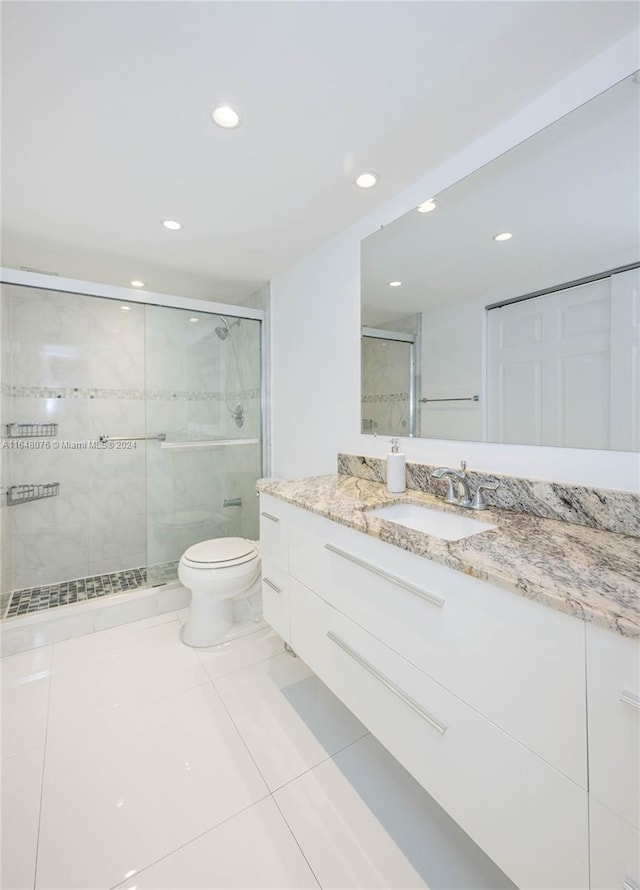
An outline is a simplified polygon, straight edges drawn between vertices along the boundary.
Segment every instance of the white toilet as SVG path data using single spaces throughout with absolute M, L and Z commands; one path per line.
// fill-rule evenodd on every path
M 192 647 L 207 647 L 223 642 L 232 629 L 234 621 L 234 599 L 251 596 L 260 589 L 260 576 L 261 566 L 260 555 L 255 543 L 242 538 L 226 537 L 201 542 L 188 548 L 181 557 L 178 567 L 179 581 L 193 593 L 183 634 L 183 642 Z

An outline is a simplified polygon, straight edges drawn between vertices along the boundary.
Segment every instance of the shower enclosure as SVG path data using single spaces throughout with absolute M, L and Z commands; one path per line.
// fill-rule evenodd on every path
M 262 310 L 175 299 L 184 306 L 168 306 L 3 283 L 1 294 L 2 384 L 2 504 L 0 512 L 2 559 L 2 617 L 13 617 L 53 606 L 135 589 L 155 587 L 175 580 L 177 561 L 184 550 L 197 541 L 224 536 L 258 537 L 258 521 L 255 482 L 263 470 Z

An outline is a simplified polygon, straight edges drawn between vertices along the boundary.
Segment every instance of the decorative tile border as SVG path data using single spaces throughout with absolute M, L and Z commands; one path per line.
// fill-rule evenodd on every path
M 500 488 L 495 492 L 484 492 L 487 505 L 603 530 L 640 537 L 640 495 L 629 492 L 593 488 L 466 470 L 472 490 L 479 484 L 499 482 Z M 386 460 L 379 458 L 346 454 L 338 454 L 338 474 L 386 483 Z M 407 461 L 407 488 L 440 496 L 444 495 L 443 481 L 430 477 L 435 466 Z
M 256 388 L 247 390 L 224 392 L 196 391 L 120 389 L 76 387 L 47 387 L 23 386 L 2 384 L 1 390 L 2 394 L 22 398 L 90 399 L 154 400 L 207 401 L 217 401 L 250 400 L 259 398 L 260 390 Z
M 363 395 L 361 400 L 363 404 L 366 403 L 379 403 L 390 402 L 409 401 L 409 393 L 392 393 L 390 394 L 377 394 Z
M 146 568 L 134 568 L 123 571 L 103 574 L 37 587 L 18 590 L 9 595 L 6 610 L 2 614 L 3 619 L 8 619 L 77 602 L 94 599 L 141 588 L 162 586 L 177 579 L 177 561 Z

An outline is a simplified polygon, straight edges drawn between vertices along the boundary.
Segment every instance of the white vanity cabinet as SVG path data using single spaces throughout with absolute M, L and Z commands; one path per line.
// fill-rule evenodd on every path
M 385 643 L 586 790 L 587 784 L 585 677 L 585 624 L 527 599 L 299 509 L 297 519 L 289 524 L 289 572 L 297 579 Z
M 591 804 L 590 811 L 592 887 L 596 890 L 625 887 L 637 890 L 640 884 L 640 642 L 590 625 L 587 629 L 587 675 L 589 766 Z
M 286 642 L 290 642 L 289 575 L 288 568 L 288 526 L 279 502 L 272 498 L 268 499 L 269 503 L 265 505 L 265 497 L 261 495 L 260 522 L 260 543 L 262 574 L 262 601 L 263 617 Z
M 263 494 L 260 508 L 287 523 L 279 563 L 288 565 L 287 602 L 289 610 L 288 640 L 298 654 L 518 886 L 538 890 L 586 890 L 589 886 L 588 795 L 585 687 L 585 623 L 527 599 Z

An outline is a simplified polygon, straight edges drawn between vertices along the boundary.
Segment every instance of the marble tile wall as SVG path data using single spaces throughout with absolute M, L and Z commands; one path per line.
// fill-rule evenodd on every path
M 380 431 L 394 435 L 407 435 L 409 431 L 409 389 L 408 350 L 407 343 L 367 338 L 362 341 L 362 418 L 363 432 L 373 432 Z
M 195 393 L 194 399 L 150 399 L 147 403 L 147 424 L 150 431 L 172 431 L 170 438 L 184 441 L 208 439 L 260 438 L 260 324 L 246 319 L 232 327 L 230 335 L 222 341 L 214 330 L 222 325 L 220 317 L 195 313 L 176 319 L 174 310 L 150 306 L 147 325 L 149 365 L 148 383 L 165 391 L 173 386 L 177 392 Z M 212 537 L 229 536 L 255 537 L 257 533 L 257 508 L 253 486 L 261 471 L 261 448 L 259 444 L 186 449 L 155 448 L 148 452 L 149 494 L 148 552 L 151 564 L 177 559 L 189 544 Z M 224 499 L 242 498 L 243 507 L 223 507 Z M 232 414 L 240 405 L 243 410 L 243 424 L 238 426 Z M 178 344 L 180 355 L 165 358 Z
M 260 437 L 260 384 L 259 323 L 244 319 L 223 342 L 215 334 L 218 316 L 23 288 L 10 288 L 3 295 L 3 311 L 10 319 L 11 338 L 10 361 L 2 370 L 2 422 L 57 422 L 58 437 L 37 443 L 2 440 L 3 492 L 8 484 L 60 482 L 60 496 L 2 509 L 3 591 L 40 586 L 143 565 L 163 563 L 179 558 L 185 547 L 205 537 L 254 534 L 258 507 L 247 497 L 247 508 L 222 508 L 224 498 L 238 497 L 248 486 L 246 478 L 261 476 L 260 445 L 192 450 L 161 449 L 156 441 L 106 449 L 63 447 L 63 443 L 95 443 L 99 436 L 142 436 L 165 432 L 169 440 Z M 245 422 L 238 428 L 231 413 L 242 404 Z M 239 471 L 234 451 L 248 451 L 239 458 Z
M 500 483 L 499 490 L 485 493 L 487 505 L 633 536 L 640 536 L 640 495 L 628 492 L 594 488 L 480 472 L 468 468 L 467 473 L 473 492 L 480 483 Z M 384 459 L 350 454 L 338 454 L 338 473 L 379 482 L 386 483 L 386 463 Z M 407 462 L 407 488 L 444 496 L 445 486 L 443 480 L 430 477 L 436 465 Z
M 60 496 L 7 508 L 12 565 L 9 588 L 17 589 L 58 582 L 108 571 L 117 571 L 145 563 L 145 524 L 144 448 L 115 450 L 62 447 L 66 443 L 95 442 L 100 434 L 144 435 L 144 402 L 142 396 L 145 385 L 144 307 L 116 302 L 24 288 L 10 288 L 9 303 L 11 339 L 10 406 L 6 422 L 58 423 L 58 436 L 40 441 L 3 439 L 3 449 L 9 460 L 8 479 L 14 484 L 60 482 Z

